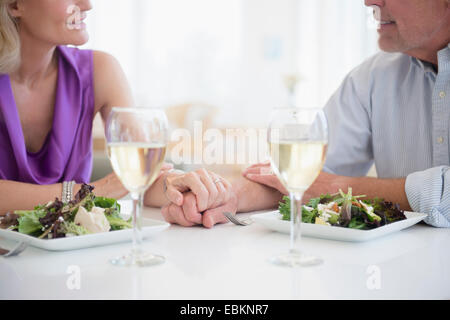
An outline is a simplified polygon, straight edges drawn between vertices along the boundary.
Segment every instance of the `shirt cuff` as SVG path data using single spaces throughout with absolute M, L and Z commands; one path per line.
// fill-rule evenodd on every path
M 450 174 L 449 167 L 441 166 L 414 173 L 407 176 L 405 186 L 405 191 L 410 205 L 413 211 L 428 214 L 428 215 L 424 220 L 426 223 L 436 227 L 450 227 Z M 446 182 L 446 174 L 448 176 Z

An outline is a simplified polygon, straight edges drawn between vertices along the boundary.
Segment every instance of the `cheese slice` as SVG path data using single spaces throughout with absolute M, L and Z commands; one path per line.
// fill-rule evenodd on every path
M 94 233 L 108 232 L 111 228 L 111 227 L 104 213 L 105 210 L 103 208 L 93 207 L 90 213 L 83 207 L 79 207 L 79 208 L 74 220 L 75 224 L 81 225 L 89 231 L 89 232 Z

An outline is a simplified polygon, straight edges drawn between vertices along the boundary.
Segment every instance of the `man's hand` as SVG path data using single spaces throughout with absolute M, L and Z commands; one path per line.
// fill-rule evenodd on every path
M 217 207 L 213 207 L 201 212 L 198 209 L 197 197 L 191 192 L 184 193 L 184 200 L 181 206 L 171 203 L 162 208 L 162 212 L 163 216 L 167 222 L 189 227 L 196 225 L 202 225 L 207 228 L 212 228 L 215 224 L 228 222 L 226 218 L 223 214 L 223 212 L 227 212 L 236 213 L 237 207 L 237 196 L 230 189 L 229 193 L 223 196 L 228 199 L 225 203 Z
M 223 213 L 225 211 L 235 213 L 237 209 L 237 195 L 232 191 L 232 186 L 228 181 L 217 174 L 203 169 L 192 172 L 180 174 L 168 174 L 165 181 L 166 187 L 165 194 L 170 203 L 166 205 L 162 208 L 162 213 L 166 221 L 184 226 L 202 225 L 208 228 L 212 227 L 218 223 L 222 223 L 227 221 Z
M 195 196 L 198 212 L 202 212 L 210 208 L 215 208 L 220 206 L 229 201 L 230 197 L 231 184 L 225 179 L 213 172 L 210 172 L 204 169 L 199 169 L 199 170 L 187 173 L 168 175 L 165 179 L 166 188 L 165 195 L 170 202 L 180 207 L 184 205 L 185 198 L 182 194 L 189 191 Z
M 303 203 L 307 203 L 311 199 L 327 193 L 332 194 L 338 192 L 340 188 L 346 193 L 351 178 L 327 173 L 322 171 L 307 191 L 305 191 L 302 201 Z M 243 176 L 249 180 L 277 190 L 284 195 L 289 194 L 276 175 L 272 172 L 271 167 L 269 162 L 264 162 L 262 163 L 255 164 L 243 170 Z
M 333 194 L 339 192 L 339 189 L 346 193 L 348 188 L 348 187 L 352 187 L 351 182 L 356 183 L 358 178 L 354 178 L 336 175 L 324 172 L 321 172 L 313 183 L 305 192 L 303 196 L 302 202 L 305 203 L 309 202 L 310 199 L 318 197 L 323 194 Z
M 287 196 L 288 192 L 282 184 L 276 175 L 272 172 L 270 162 L 265 162 L 263 163 L 255 164 L 245 169 L 242 174 L 246 178 L 252 181 L 272 188 L 277 190 L 283 194 Z
M 312 198 L 328 193 L 332 194 L 337 192 L 341 189 L 346 192 L 350 182 L 348 177 L 340 176 L 323 172 L 321 172 L 317 178 L 307 191 L 304 193 L 302 201 L 303 203 L 307 203 Z M 244 170 L 243 176 L 250 180 L 272 188 L 277 190 L 287 196 L 288 192 L 281 183 L 276 175 L 271 172 L 270 165 L 269 163 L 259 163 L 251 166 Z

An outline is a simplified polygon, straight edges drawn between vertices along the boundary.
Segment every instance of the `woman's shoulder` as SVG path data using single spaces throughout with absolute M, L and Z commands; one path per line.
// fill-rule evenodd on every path
M 123 96 L 127 97 L 130 96 L 129 86 L 124 72 L 118 60 L 111 54 L 101 51 L 94 50 L 93 53 L 94 83 L 96 102 L 96 110 L 98 110 L 112 99 L 121 102 Z
M 120 70 L 120 65 L 118 61 L 112 55 L 102 51 L 87 49 L 82 49 L 74 47 L 62 46 L 58 46 L 59 49 L 63 56 L 77 71 L 84 70 L 88 70 L 95 75 L 101 76 L 110 74 L 112 72 L 116 72 Z
M 93 56 L 94 72 L 99 73 L 99 75 L 107 74 L 110 72 L 116 72 L 121 71 L 121 67 L 117 59 L 112 55 L 108 53 L 103 51 L 93 50 L 92 53 Z

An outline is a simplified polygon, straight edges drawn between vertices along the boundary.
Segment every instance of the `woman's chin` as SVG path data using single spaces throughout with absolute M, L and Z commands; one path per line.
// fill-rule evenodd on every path
M 80 31 L 80 34 L 76 35 L 72 34 L 69 38 L 68 36 L 66 43 L 64 43 L 64 45 L 68 45 L 79 46 L 86 44 L 88 42 L 89 38 L 88 34 L 85 32 L 81 33 Z

